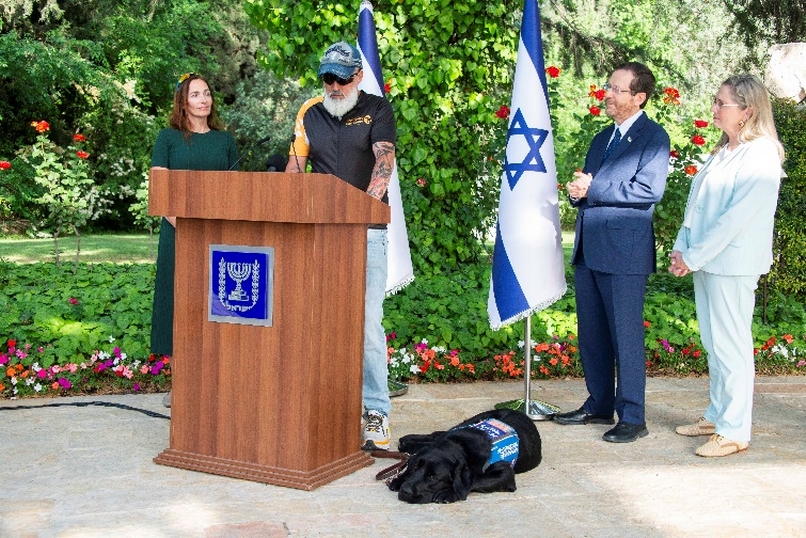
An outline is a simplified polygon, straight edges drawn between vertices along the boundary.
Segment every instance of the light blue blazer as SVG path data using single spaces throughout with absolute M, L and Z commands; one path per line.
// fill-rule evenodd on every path
M 776 144 L 770 138 L 761 138 L 740 145 L 720 161 L 714 155 L 708 160 L 693 182 L 686 210 L 688 217 L 679 232 L 673 249 L 682 252 L 683 260 L 692 271 L 700 270 L 718 275 L 760 275 L 769 271 L 772 263 L 772 244 L 774 219 L 782 170 Z M 700 188 L 696 189 L 697 179 L 701 179 Z

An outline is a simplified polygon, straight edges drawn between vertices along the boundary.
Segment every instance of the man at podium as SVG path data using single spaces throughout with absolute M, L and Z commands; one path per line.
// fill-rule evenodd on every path
M 305 173 L 309 163 L 312 172 L 331 174 L 388 204 L 387 190 L 394 166 L 396 129 L 392 107 L 385 98 L 361 92 L 358 88 L 363 76 L 361 55 L 355 47 L 343 41 L 329 47 L 321 58 L 318 75 L 323 84 L 323 95 L 312 98 L 303 104 L 296 117 L 294 137 L 290 150 L 286 173 Z M 387 230 L 385 224 L 369 226 L 367 240 L 367 254 L 362 396 L 364 408 L 363 450 L 389 449 L 390 439 L 388 415 L 391 407 L 389 396 L 385 333 L 382 324 L 387 268 Z

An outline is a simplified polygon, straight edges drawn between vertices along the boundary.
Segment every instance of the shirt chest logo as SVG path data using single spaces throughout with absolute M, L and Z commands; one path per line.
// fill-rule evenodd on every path
M 370 125 L 372 122 L 372 116 L 368 115 L 361 116 L 347 119 L 345 123 L 346 126 L 361 125 Z

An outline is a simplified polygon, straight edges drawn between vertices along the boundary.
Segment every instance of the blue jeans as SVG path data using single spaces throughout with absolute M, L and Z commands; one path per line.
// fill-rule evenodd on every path
M 387 273 L 387 229 L 368 229 L 367 238 L 367 256 L 365 302 L 364 348 L 363 363 L 363 379 L 362 396 L 365 409 L 379 411 L 389 415 L 391 407 L 388 389 L 388 374 L 385 332 L 382 323 Z

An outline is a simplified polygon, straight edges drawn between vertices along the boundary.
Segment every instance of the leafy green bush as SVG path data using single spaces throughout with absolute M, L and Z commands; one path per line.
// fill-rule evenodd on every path
M 129 355 L 135 357 L 148 357 L 153 287 L 155 270 L 153 264 L 80 264 L 76 274 L 50 263 L 23 265 L 0 262 L 0 336 L 43 348 L 39 361 L 43 366 L 88 360 L 94 351 L 113 341 Z
M 782 179 L 775 222 L 774 251 L 775 258 L 773 267 L 769 275 L 769 284 L 773 290 L 797 298 L 802 302 L 806 301 L 806 235 L 803 223 L 806 218 L 806 110 L 786 101 L 779 100 L 774 103 L 775 121 L 779 136 L 786 150 L 786 158 L 783 169 L 788 176 Z
M 19 396 L 49 393 L 63 394 L 104 390 L 154 390 L 168 386 L 171 359 L 149 355 L 151 305 L 155 272 L 153 264 L 80 264 L 76 275 L 51 263 L 23 265 L 0 261 L 0 339 L 7 339 L 6 347 L 0 346 L 0 395 Z M 524 321 L 497 331 L 489 329 L 486 306 L 490 264 L 476 264 L 459 271 L 415 280 L 413 284 L 386 300 L 384 325 L 389 333 L 389 368 L 392 379 L 439 381 L 522 378 Z M 707 373 L 707 363 L 699 342 L 691 278 L 679 279 L 663 272 L 650 277 L 645 312 L 647 363 L 649 374 L 687 375 Z M 760 310 L 754 322 L 759 373 L 806 373 L 806 312 L 800 302 L 780 294 L 772 296 L 767 308 L 768 323 L 762 323 Z M 532 375 L 536 378 L 574 377 L 583 375 L 577 348 L 573 285 L 565 296 L 550 308 L 532 315 Z

